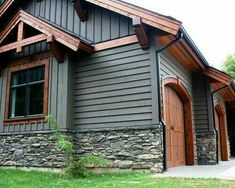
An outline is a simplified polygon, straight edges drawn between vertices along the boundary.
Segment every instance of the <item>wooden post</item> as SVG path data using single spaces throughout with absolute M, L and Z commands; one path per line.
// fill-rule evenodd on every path
M 57 43 L 55 41 L 53 35 L 52 35 L 47 38 L 47 42 L 49 45 L 49 47 L 53 55 L 56 59 L 58 63 L 62 63 L 64 60 L 64 54 L 62 50 L 60 49 L 62 48 L 59 48 Z
M 83 22 L 87 20 L 86 8 L 85 10 L 84 7 L 81 1 L 82 0 L 71 0 L 72 3 L 76 12 L 80 18 L 81 21 Z
M 19 41 L 23 40 L 24 36 L 24 23 L 22 21 L 18 24 L 18 28 L 17 41 Z M 17 47 L 16 50 L 17 53 L 22 52 L 22 47 Z
M 140 17 L 137 17 L 132 19 L 134 30 L 140 44 L 143 49 L 149 48 L 149 43 L 148 38 L 143 25 Z

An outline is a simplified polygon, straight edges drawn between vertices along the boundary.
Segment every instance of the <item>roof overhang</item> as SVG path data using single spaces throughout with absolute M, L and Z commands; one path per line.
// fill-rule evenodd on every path
M 185 35 L 183 35 L 183 38 L 178 42 L 174 45 L 167 49 L 170 54 L 176 59 L 177 59 L 179 63 L 180 63 L 188 70 L 193 73 L 196 72 L 203 71 L 207 68 L 206 67 L 202 62 L 199 56 L 197 55 L 192 47 L 185 38 Z M 168 44 L 172 41 L 176 39 L 176 37 L 172 35 L 168 34 L 168 35 L 163 34 L 162 36 L 157 36 L 155 39 L 157 42 L 158 43 L 163 46 L 164 45 Z
M 214 90 L 218 90 L 218 94 L 222 97 L 225 102 L 235 102 L 235 82 L 232 77 L 223 72 L 216 69 L 212 67 L 207 67 L 207 68 L 204 72 L 204 73 L 210 80 L 211 85 Z M 221 89 L 222 88 L 224 89 Z
M 232 83 L 233 79 L 234 78 L 232 78 L 228 75 L 227 74 L 212 67 L 210 67 L 208 66 L 206 70 L 205 69 L 204 74 L 210 78 L 211 78 L 211 82 L 217 82 L 221 83 L 225 85 L 230 85 Z
M 84 51 L 91 52 L 95 49 L 91 46 L 85 43 L 78 38 L 74 37 L 67 33 L 33 16 L 21 10 L 11 19 L 11 20 L 5 28 L 1 31 L 0 36 L 0 54 L 4 52 L 9 51 L 13 49 L 25 46 L 34 43 L 49 39 L 52 39 L 61 44 L 76 52 L 80 49 Z M 1 44 L 3 41 L 9 34 L 20 22 L 22 22 L 41 32 L 41 34 L 36 36 L 18 41 L 8 44 L 1 46 Z

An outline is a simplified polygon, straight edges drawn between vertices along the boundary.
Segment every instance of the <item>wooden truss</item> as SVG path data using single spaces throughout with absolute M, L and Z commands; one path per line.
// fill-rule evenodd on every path
M 84 43 L 78 38 L 72 36 L 64 32 L 57 28 L 50 25 L 50 24 L 46 23 L 39 19 L 21 10 L 20 10 L 3 30 L 0 34 L 0 54 L 11 50 L 16 50 L 16 52 L 20 52 L 22 51 L 22 47 L 35 43 L 43 41 L 47 41 L 52 52 L 55 57 L 58 61 L 58 62 L 62 62 L 63 60 L 63 55 L 61 50 L 57 47 L 59 43 L 76 52 L 80 49 L 90 53 L 94 51 L 93 47 L 88 45 Z M 17 41 L 15 42 L 9 43 L 11 44 L 1 45 L 1 44 L 4 40 L 9 34 L 17 25 L 18 27 Z M 36 35 L 28 38 L 24 38 L 24 25 L 26 24 L 39 31 L 41 34 Z

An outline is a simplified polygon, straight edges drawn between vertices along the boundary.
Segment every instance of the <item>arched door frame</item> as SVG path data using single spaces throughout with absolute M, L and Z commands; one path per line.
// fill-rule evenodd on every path
M 220 144 L 221 148 L 221 160 L 224 161 L 228 161 L 229 158 L 228 153 L 228 145 L 227 143 L 228 139 L 227 132 L 227 128 L 226 115 L 224 107 L 218 99 L 217 98 L 214 102 L 215 111 L 218 113 L 219 117 L 219 129 L 221 130 L 217 130 L 217 132 L 220 131 L 220 143 L 218 143 L 218 138 L 217 141 L 217 145 Z M 219 155 L 218 150 L 218 146 L 217 149 L 217 155 Z
M 165 87 L 168 86 L 175 90 L 181 99 L 184 105 L 184 111 L 185 133 L 186 161 L 186 165 L 194 165 L 194 131 L 192 121 L 192 101 L 190 96 L 188 92 L 184 86 L 180 81 L 179 78 L 169 77 L 165 77 L 167 78 L 163 78 L 162 83 L 162 97 L 163 101 L 165 101 Z M 166 114 L 164 109 L 166 109 L 165 103 L 163 102 L 163 119 L 167 118 L 166 117 Z

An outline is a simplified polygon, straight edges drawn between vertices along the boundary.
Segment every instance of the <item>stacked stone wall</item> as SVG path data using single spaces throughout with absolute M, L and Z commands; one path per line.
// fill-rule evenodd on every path
M 74 143 L 77 157 L 91 155 L 100 156 L 108 160 L 108 168 L 114 168 L 136 170 L 150 170 L 156 172 L 163 172 L 163 148 L 162 133 L 160 128 L 155 129 L 133 130 L 121 130 L 99 131 L 76 132 L 66 133 Z M 19 133 L 21 134 L 4 135 L 0 135 L 0 166 L 34 167 L 47 168 L 63 168 L 65 165 L 66 156 L 56 145 L 55 138 L 52 133 Z
M 197 152 L 198 164 L 201 165 L 213 165 L 217 163 L 216 145 L 216 137 L 215 133 L 201 133 L 196 135 L 197 141 Z

